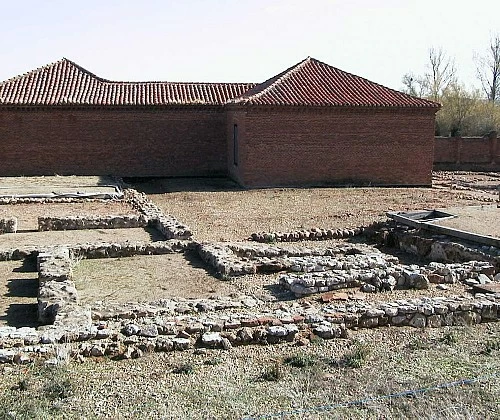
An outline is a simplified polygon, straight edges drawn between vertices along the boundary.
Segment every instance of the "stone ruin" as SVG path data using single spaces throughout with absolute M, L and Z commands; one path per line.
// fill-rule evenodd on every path
M 125 190 L 125 197 L 142 216 L 91 218 L 44 218 L 39 221 L 40 230 L 106 228 L 149 226 L 158 229 L 165 237 L 165 241 L 83 244 L 43 248 L 30 247 L 0 251 L 0 260 L 36 258 L 39 283 L 38 308 L 39 328 L 0 327 L 0 362 L 28 363 L 34 358 L 51 352 L 55 343 L 73 343 L 71 357 L 104 356 L 118 358 L 134 358 L 153 351 L 180 351 L 195 347 L 220 348 L 226 349 L 244 344 L 272 344 L 284 341 L 294 341 L 300 344 L 315 336 L 327 339 L 348 337 L 350 329 L 390 326 L 408 326 L 418 328 L 434 328 L 446 325 L 473 325 L 478 323 L 498 321 L 500 317 L 500 293 L 494 293 L 471 296 L 426 297 L 382 302 L 367 302 L 345 299 L 341 302 L 324 299 L 317 305 L 305 304 L 298 300 L 282 301 L 275 304 L 245 295 L 230 298 L 200 299 L 163 299 L 152 303 L 105 304 L 81 305 L 72 278 L 73 263 L 82 258 L 108 258 L 194 251 L 224 279 L 258 273 L 275 274 L 276 282 L 296 297 L 332 292 L 340 289 L 355 288 L 367 293 L 388 292 L 399 288 L 427 289 L 432 284 L 462 284 L 469 286 L 500 281 L 498 261 L 500 250 L 473 249 L 457 243 L 453 252 L 448 242 L 441 255 L 463 255 L 464 261 L 432 262 L 425 265 L 404 265 L 395 257 L 363 244 L 339 243 L 323 247 L 289 244 L 285 247 L 274 244 L 230 243 L 199 243 L 193 240 L 191 230 L 173 217 L 166 215 L 144 195 L 134 190 Z M 393 241 L 394 233 L 374 226 L 355 230 L 311 230 L 306 240 L 314 240 L 351 237 L 362 233 L 377 237 L 379 242 Z M 274 236 L 272 242 L 295 242 L 297 232 Z M 398 242 L 401 249 L 416 249 L 414 244 L 406 245 L 407 238 Z M 262 241 L 256 236 L 253 241 L 268 242 L 269 237 Z

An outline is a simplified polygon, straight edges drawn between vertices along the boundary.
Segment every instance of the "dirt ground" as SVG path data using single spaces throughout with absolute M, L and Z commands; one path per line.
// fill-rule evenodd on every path
M 28 265 L 24 265 L 22 261 L 12 261 L 10 262 L 0 262 L 0 326 L 7 325 L 18 327 L 25 326 L 37 326 L 37 309 L 38 277 L 36 271 L 36 267 L 31 267 Z
M 160 179 L 145 183 L 135 184 L 136 188 L 145 192 L 165 212 L 173 215 L 191 227 L 197 240 L 244 240 L 254 232 L 271 231 L 287 231 L 311 227 L 330 228 L 354 227 L 385 219 L 386 211 L 398 211 L 484 204 L 483 198 L 493 199 L 497 196 L 491 192 L 482 190 L 466 191 L 453 189 L 453 180 L 442 181 L 438 176 L 452 176 L 447 173 L 438 173 L 436 179 L 437 188 L 335 188 L 242 190 L 228 180 L 182 179 Z M 494 178 L 498 184 L 500 179 Z
M 154 256 L 136 256 L 128 258 L 123 258 L 103 260 L 83 260 L 79 262 L 74 271 L 74 279 L 82 301 L 88 303 L 103 301 L 107 303 L 137 301 L 152 301 L 163 298 L 180 297 L 190 298 L 201 297 L 209 297 L 218 294 L 226 296 L 239 290 L 229 282 L 221 281 L 214 276 L 197 257 L 193 255 L 186 257 L 180 253 Z
M 490 205 L 463 207 L 450 207 L 445 210 L 446 212 L 457 216 L 456 218 L 446 219 L 434 223 L 436 224 L 456 229 L 464 230 L 473 233 L 500 238 L 500 207 L 496 205 Z

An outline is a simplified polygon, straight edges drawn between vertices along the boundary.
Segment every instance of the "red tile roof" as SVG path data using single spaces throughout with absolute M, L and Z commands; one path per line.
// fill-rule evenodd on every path
M 399 92 L 330 66 L 315 59 L 309 57 L 303 61 L 261 84 L 243 83 L 195 83 L 173 82 L 120 82 L 103 79 L 65 58 L 56 62 L 0 83 L 0 105 L 35 106 L 72 105 L 109 106 L 186 105 L 223 105 L 228 103 L 259 105 L 388 107 L 400 107 L 439 108 L 439 104 Z
M 203 104 L 208 105 L 223 105 L 229 100 L 242 94 L 256 84 L 248 83 L 183 83 L 161 82 L 119 82 L 102 79 L 67 59 L 64 59 L 0 83 L 0 105 L 77 105 L 106 106 L 189 105 Z
M 254 87 L 241 96 L 229 102 L 240 104 L 260 105 L 311 106 L 331 106 L 336 107 L 343 106 L 366 107 L 397 107 L 440 108 L 439 104 L 431 101 L 411 96 L 375 83 L 361 77 L 343 71 L 312 58 L 309 57 L 303 61 L 261 84 Z

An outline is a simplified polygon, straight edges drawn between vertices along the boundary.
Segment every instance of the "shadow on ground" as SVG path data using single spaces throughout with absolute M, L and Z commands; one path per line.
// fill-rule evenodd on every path
M 27 303 L 25 304 L 10 304 L 6 312 L 6 315 L 0 316 L 0 323 L 6 324 L 6 325 L 18 328 L 23 327 L 37 327 L 40 325 L 37 321 L 37 303 Z
M 125 178 L 124 181 L 140 192 L 148 194 L 159 194 L 171 192 L 207 192 L 230 191 L 240 191 L 244 189 L 228 178 L 222 177 L 208 177 L 206 178 Z

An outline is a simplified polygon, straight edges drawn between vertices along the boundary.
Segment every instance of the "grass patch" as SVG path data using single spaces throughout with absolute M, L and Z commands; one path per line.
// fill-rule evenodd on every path
M 317 359 L 316 358 L 312 356 L 307 354 L 301 353 L 302 354 L 298 354 L 291 356 L 289 356 L 284 359 L 284 363 L 294 367 L 302 368 L 312 366 L 316 364 L 317 363 Z
M 38 419 L 53 418 L 60 415 L 66 400 L 75 394 L 73 384 L 66 366 L 50 368 L 32 365 L 28 368 L 21 371 L 14 384 L 0 393 L 0 419 Z
M 222 363 L 222 359 L 217 357 L 213 357 L 215 358 L 211 358 L 204 361 L 203 364 L 209 366 L 214 366 L 218 365 Z
M 439 341 L 447 345 L 452 345 L 457 343 L 458 341 L 458 336 L 455 332 L 451 331 L 449 331 L 442 336 Z
M 173 373 L 178 374 L 192 374 L 195 372 L 195 368 L 193 364 L 191 363 L 186 363 L 175 367 L 172 371 Z
M 341 365 L 352 368 L 361 368 L 366 362 L 371 352 L 371 350 L 368 345 L 360 342 L 355 342 L 353 348 L 346 353 L 344 355 L 341 361 Z
M 272 382 L 276 382 L 284 378 L 284 371 L 282 366 L 277 362 L 276 361 L 273 365 L 265 369 L 262 373 L 260 377 L 262 380 Z
M 488 340 L 485 344 L 484 348 L 481 352 L 481 354 L 488 355 L 492 355 L 493 352 L 500 350 L 500 339 L 494 339 L 492 340 Z

